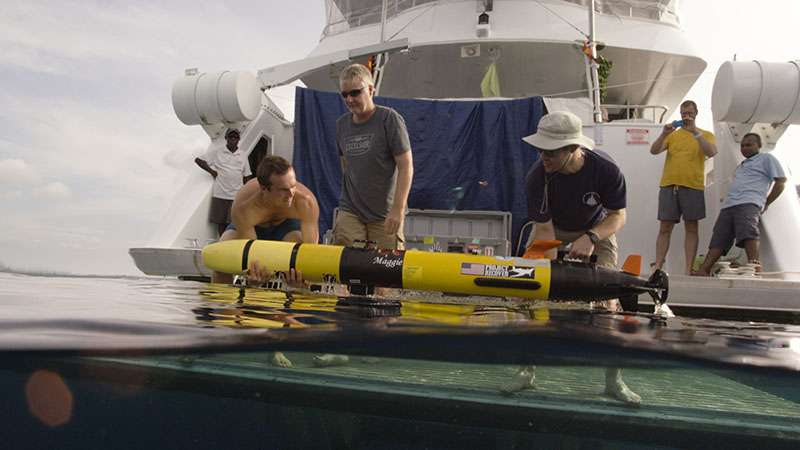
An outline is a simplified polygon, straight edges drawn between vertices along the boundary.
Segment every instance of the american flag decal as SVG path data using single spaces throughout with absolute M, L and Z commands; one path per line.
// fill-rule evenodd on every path
M 461 274 L 466 275 L 476 275 L 480 276 L 484 275 L 485 264 L 462 263 L 461 268 Z

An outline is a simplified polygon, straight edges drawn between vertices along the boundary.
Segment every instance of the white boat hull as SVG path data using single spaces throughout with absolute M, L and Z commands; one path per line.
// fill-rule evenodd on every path
M 183 249 L 171 248 L 130 248 L 129 253 L 140 270 L 147 275 L 168 276 L 173 276 L 186 278 L 197 277 L 210 277 L 212 270 L 203 265 L 202 260 L 201 249 L 197 248 L 187 248 Z

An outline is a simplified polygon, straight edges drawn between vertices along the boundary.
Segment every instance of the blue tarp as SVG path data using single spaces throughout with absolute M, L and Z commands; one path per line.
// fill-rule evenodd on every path
M 515 249 L 521 227 L 527 222 L 524 177 L 538 157 L 537 152 L 520 138 L 535 132 L 540 117 L 546 112 L 541 97 L 506 100 L 485 100 L 463 101 L 406 99 L 375 97 L 375 103 L 393 108 L 404 117 L 409 132 L 413 155 L 414 176 L 408 202 L 409 208 L 428 209 L 510 211 L 513 217 L 511 245 Z M 347 110 L 339 94 L 301 88 L 296 89 L 294 153 L 293 161 L 298 181 L 307 186 L 317 197 L 320 208 L 320 234 L 332 228 L 333 209 L 338 205 L 342 174 L 334 137 L 335 120 Z

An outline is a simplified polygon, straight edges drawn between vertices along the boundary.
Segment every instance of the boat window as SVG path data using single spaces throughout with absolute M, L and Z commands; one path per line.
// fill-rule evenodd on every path
M 327 36 L 338 34 L 356 28 L 363 26 L 381 23 L 383 0 L 326 0 L 326 26 L 323 34 Z M 387 11 L 386 16 L 387 20 L 405 11 L 424 4 L 437 3 L 437 0 L 388 0 L 387 5 Z M 452 0 L 438 0 L 438 3 L 445 3 Z
M 326 0 L 326 26 L 323 33 L 326 37 L 364 26 L 381 24 L 383 0 Z M 598 13 L 620 17 L 628 17 L 679 23 L 676 10 L 676 0 L 596 0 L 595 5 Z M 456 2 L 465 0 L 388 0 L 386 15 L 387 21 L 405 11 L 421 6 Z M 589 0 L 549 0 L 544 3 L 569 3 L 583 7 L 589 6 Z
M 270 154 L 270 140 L 264 136 L 262 136 L 257 143 L 253 148 L 248 157 L 248 161 L 250 165 L 252 174 L 254 175 L 257 173 L 258 165 L 265 155 Z
M 676 0 L 596 0 L 596 6 L 597 12 L 614 16 L 638 18 L 663 21 L 678 22 L 676 11 Z

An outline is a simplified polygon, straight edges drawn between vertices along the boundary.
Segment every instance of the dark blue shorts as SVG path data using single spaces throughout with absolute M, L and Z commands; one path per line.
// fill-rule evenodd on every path
M 714 226 L 712 237 L 709 246 L 711 248 L 721 249 L 725 255 L 735 242 L 736 246 L 743 248 L 745 239 L 759 239 L 760 235 L 759 229 L 760 217 L 760 206 L 753 204 L 741 204 L 722 209 Z
M 257 239 L 262 240 L 282 241 L 287 234 L 293 231 L 301 231 L 301 222 L 299 219 L 287 218 L 284 221 L 277 225 L 272 227 L 262 227 L 256 226 L 255 229 Z M 226 229 L 227 230 L 236 230 L 232 221 Z

